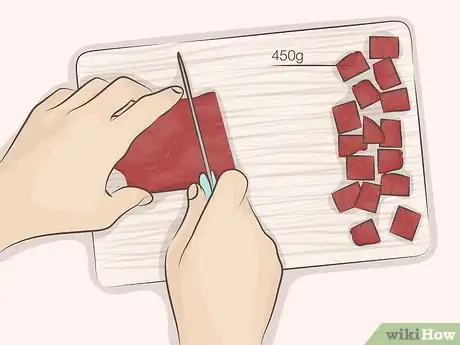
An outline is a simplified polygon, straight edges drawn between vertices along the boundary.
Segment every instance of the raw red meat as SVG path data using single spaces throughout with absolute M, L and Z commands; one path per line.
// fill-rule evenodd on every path
M 352 91 L 359 105 L 360 109 L 364 109 L 369 106 L 379 101 L 380 97 L 380 93 L 379 92 L 372 83 L 371 81 L 367 80 L 363 80 L 352 86 Z
M 355 182 L 332 193 L 333 200 L 339 212 L 344 212 L 354 207 L 356 200 L 360 191 L 360 187 L 359 182 Z
M 355 101 L 351 101 L 333 107 L 332 110 L 334 117 L 338 133 L 340 134 L 348 132 L 357 129 L 361 127 L 361 122 L 359 116 L 358 109 Z
M 385 142 L 385 137 L 383 132 L 380 128 L 379 125 L 369 118 L 365 116 L 363 116 L 363 142 L 367 144 L 379 144 Z
M 372 59 L 395 58 L 399 57 L 399 37 L 383 36 L 370 36 L 369 39 L 369 57 Z
M 380 123 L 380 127 L 384 134 L 385 138 L 385 142 L 380 144 L 380 147 L 398 148 L 402 148 L 402 138 L 401 121 L 399 120 L 385 119 L 381 119 Z
M 381 195 L 404 196 L 410 196 L 410 177 L 405 175 L 394 173 L 390 173 L 381 175 Z
M 367 150 L 367 144 L 364 144 L 362 135 L 338 135 L 338 151 L 339 157 L 343 157 L 351 155 L 359 151 L 363 151 Z
M 393 87 L 400 85 L 401 81 L 399 77 L 395 66 L 392 59 L 388 58 L 380 61 L 374 64 L 373 67 L 374 75 L 377 83 L 382 90 L 387 90 Z
M 125 176 L 128 185 L 141 188 L 153 193 L 187 189 L 189 185 L 198 181 L 200 173 L 206 172 L 199 146 L 192 117 L 187 99 L 183 98 L 169 112 L 159 118 L 139 136 L 135 139 L 125 156 L 119 161 L 115 168 Z M 213 91 L 194 98 L 194 103 L 206 150 L 209 163 L 217 178 L 226 170 L 234 169 L 235 167 L 226 132 L 221 115 L 217 98 Z
M 388 112 L 398 112 L 410 110 L 410 105 L 408 93 L 407 88 L 401 88 L 399 89 L 383 92 L 380 94 L 380 98 L 383 112 L 387 113 Z
M 372 156 L 358 155 L 356 156 L 350 156 L 346 157 L 346 172 L 348 180 L 374 180 L 375 176 L 374 157 Z
M 378 206 L 380 198 L 380 186 L 377 184 L 367 182 L 363 182 L 358 197 L 356 201 L 355 207 L 359 209 L 371 212 L 376 213 Z
M 366 221 L 355 226 L 351 228 L 350 233 L 352 237 L 353 242 L 358 246 L 370 245 L 379 243 L 381 240 L 375 225 L 372 219 Z
M 397 210 L 391 226 L 390 232 L 396 235 L 411 241 L 414 239 L 421 217 L 421 214 L 418 213 L 401 206 L 399 206 Z
M 364 56 L 361 52 L 358 51 L 351 53 L 346 56 L 340 60 L 337 64 L 337 68 L 341 77 L 344 82 L 370 69 L 370 68 Z
M 396 149 L 378 149 L 377 153 L 378 167 L 378 173 L 381 174 L 392 171 L 401 169 L 403 166 L 403 154 L 402 150 Z

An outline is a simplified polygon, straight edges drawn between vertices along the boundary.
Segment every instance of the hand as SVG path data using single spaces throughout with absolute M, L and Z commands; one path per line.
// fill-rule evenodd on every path
M 179 334 L 181 345 L 194 344 L 206 345 L 211 344 L 260 344 L 272 314 L 282 274 L 282 269 L 275 244 L 262 229 L 247 199 L 247 180 L 244 175 L 237 171 L 226 171 L 220 178 L 208 203 L 202 189 L 197 185 L 190 186 L 188 193 L 188 210 L 181 226 L 171 243 L 166 254 L 166 279 Z
M 21 240 L 47 234 L 88 230 L 98 230 L 108 228 L 122 215 L 138 205 L 151 203 L 153 197 L 146 191 L 136 188 L 122 188 L 110 195 L 106 192 L 106 183 L 114 166 L 126 153 L 133 140 L 159 117 L 169 110 L 182 96 L 183 90 L 177 86 L 154 93 L 146 87 L 126 77 L 121 77 L 110 83 L 98 78 L 91 80 L 77 91 L 61 88 L 52 94 L 33 109 L 20 132 L 0 164 L 0 189 L 2 197 L 2 223 L 0 227 L 0 251 L 9 245 Z

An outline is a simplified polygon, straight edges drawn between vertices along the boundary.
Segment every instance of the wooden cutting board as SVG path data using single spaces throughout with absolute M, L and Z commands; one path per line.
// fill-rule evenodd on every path
M 212 90 L 217 93 L 232 151 L 237 165 L 249 178 L 249 195 L 255 211 L 264 227 L 273 237 L 279 246 L 282 262 L 285 269 L 419 256 L 428 251 L 432 237 L 428 215 L 430 201 L 427 197 L 421 132 L 414 73 L 413 44 L 409 27 L 400 20 L 291 30 L 240 35 L 230 34 L 177 42 L 163 40 L 159 43 L 107 48 L 88 49 L 78 56 L 75 65 L 78 85 L 95 76 L 108 77 L 127 75 L 140 79 L 156 89 L 175 84 L 182 85 L 176 55 L 179 50 L 185 60 L 195 96 Z M 361 50 L 365 56 L 369 56 L 368 39 L 370 35 L 398 35 L 400 42 L 400 57 L 395 63 L 399 74 L 409 94 L 411 111 L 385 114 L 385 118 L 402 119 L 404 166 L 400 172 L 411 176 L 411 197 L 382 197 L 377 215 L 359 210 L 351 210 L 343 214 L 337 213 L 330 194 L 346 184 L 345 160 L 337 156 L 337 134 L 331 108 L 338 103 L 353 100 L 351 85 L 364 78 L 374 81 L 372 70 L 344 84 L 334 66 L 345 54 Z M 114 286 L 164 281 L 163 262 L 167 245 L 181 221 L 185 210 L 185 191 L 155 194 L 155 203 L 127 214 L 112 229 L 93 234 L 97 275 L 102 285 Z M 388 233 L 398 205 L 418 211 L 422 216 L 414 241 L 408 241 Z M 372 217 L 380 233 L 381 244 L 359 247 L 352 242 L 349 232 L 350 227 Z M 284 49 L 288 58 L 295 56 L 290 51 L 303 53 L 302 66 L 272 66 L 276 64 L 298 65 L 298 61 L 281 61 L 273 58 Z M 359 113 L 378 121 L 382 116 L 381 107 L 379 102 Z M 126 184 L 124 176 L 115 171 L 109 181 L 109 191 Z M 377 145 L 370 145 L 368 152 L 375 154 Z

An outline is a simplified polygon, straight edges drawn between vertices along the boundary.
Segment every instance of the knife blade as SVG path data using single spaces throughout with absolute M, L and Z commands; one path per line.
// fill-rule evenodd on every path
M 206 151 L 196 113 L 190 84 L 184 62 L 179 51 L 177 57 L 181 75 L 185 90 L 186 95 L 188 100 L 189 107 L 191 112 L 194 124 L 196 133 L 198 140 L 202 158 L 205 166 L 207 177 L 212 190 L 214 187 L 214 182 L 215 178 L 212 176 L 207 156 Z

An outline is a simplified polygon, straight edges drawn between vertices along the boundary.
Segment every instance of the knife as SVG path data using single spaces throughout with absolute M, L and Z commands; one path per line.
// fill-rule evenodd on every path
M 202 176 L 200 176 L 200 184 L 205 190 L 205 194 L 209 195 L 214 188 L 216 181 L 215 176 L 213 172 L 211 172 L 202 136 L 195 109 L 193 102 L 193 98 L 190 84 L 184 62 L 179 51 L 177 57 L 181 75 L 189 105 L 193 120 L 197 137 L 199 142 L 199 146 L 206 171 L 206 175 L 210 189 L 209 191 L 207 187 L 202 185 L 207 183 L 204 182 Z

